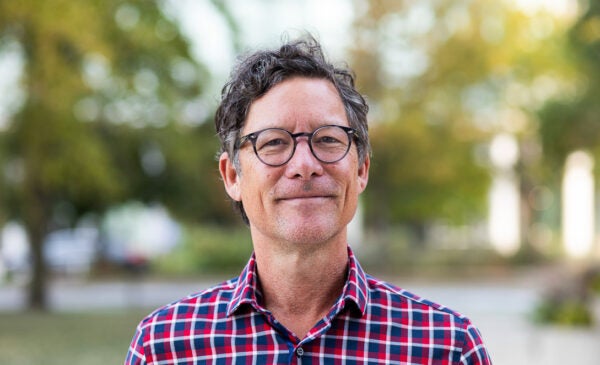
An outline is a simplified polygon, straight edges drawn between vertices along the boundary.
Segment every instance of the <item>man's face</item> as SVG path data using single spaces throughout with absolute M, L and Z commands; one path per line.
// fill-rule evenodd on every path
M 345 157 L 336 163 L 322 163 L 312 154 L 306 137 L 300 137 L 294 155 L 286 164 L 276 167 L 266 165 L 257 158 L 250 142 L 243 144 L 239 152 L 240 171 L 235 171 L 233 164 L 226 153 L 221 156 L 220 169 L 228 194 L 235 200 L 242 201 L 249 220 L 253 238 L 262 238 L 295 244 L 324 242 L 336 238 L 346 240 L 346 226 L 355 213 L 358 196 L 366 187 L 368 179 L 369 158 L 359 165 L 357 150 L 354 142 Z M 323 125 L 349 126 L 343 103 L 334 85 L 328 80 L 296 77 L 280 83 L 251 105 L 241 136 L 268 128 L 282 128 L 292 133 L 311 132 Z

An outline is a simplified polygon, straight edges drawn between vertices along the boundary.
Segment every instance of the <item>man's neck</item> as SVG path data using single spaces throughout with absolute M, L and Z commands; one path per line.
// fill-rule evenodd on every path
M 348 255 L 346 245 L 326 245 L 309 249 L 279 251 L 263 250 L 261 246 L 255 244 L 255 250 L 258 274 L 265 301 L 265 307 L 273 314 L 276 319 L 300 338 L 304 337 L 311 328 L 328 313 L 332 306 L 342 293 L 346 278 Z

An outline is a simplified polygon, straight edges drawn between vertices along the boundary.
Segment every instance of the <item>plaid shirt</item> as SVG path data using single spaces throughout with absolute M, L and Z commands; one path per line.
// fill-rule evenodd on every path
M 340 297 L 326 317 L 319 321 L 302 340 L 288 330 L 264 307 L 253 256 L 239 277 L 156 310 L 139 323 L 124 364 L 364 364 L 492 364 L 478 331 L 467 318 L 449 309 L 418 297 L 406 291 L 365 274 L 349 248 L 349 266 L 347 282 Z

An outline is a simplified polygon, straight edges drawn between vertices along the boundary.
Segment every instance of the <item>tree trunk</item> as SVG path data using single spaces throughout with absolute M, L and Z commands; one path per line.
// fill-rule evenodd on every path
M 44 228 L 39 226 L 37 227 L 28 227 L 33 264 L 32 276 L 29 288 L 29 293 L 28 304 L 30 309 L 35 310 L 44 311 L 48 309 L 47 296 L 47 275 L 46 264 L 43 256 Z
M 47 275 L 46 264 L 43 255 L 43 244 L 49 224 L 50 210 L 49 211 L 47 200 L 37 187 L 30 186 L 26 194 L 26 205 L 24 217 L 24 221 L 30 244 L 33 264 L 32 269 L 32 276 L 29 285 L 29 290 L 28 303 L 29 309 L 43 311 L 48 309 L 47 294 Z

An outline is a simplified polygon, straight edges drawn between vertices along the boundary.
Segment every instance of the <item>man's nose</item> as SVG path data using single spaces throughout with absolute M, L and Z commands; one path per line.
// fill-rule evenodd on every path
M 307 179 L 315 175 L 321 175 L 323 172 L 323 168 L 322 164 L 313 154 L 310 147 L 308 139 L 303 136 L 298 138 L 296 148 L 294 154 L 286 166 L 286 175 L 290 178 L 295 178 L 299 177 L 305 179 Z

